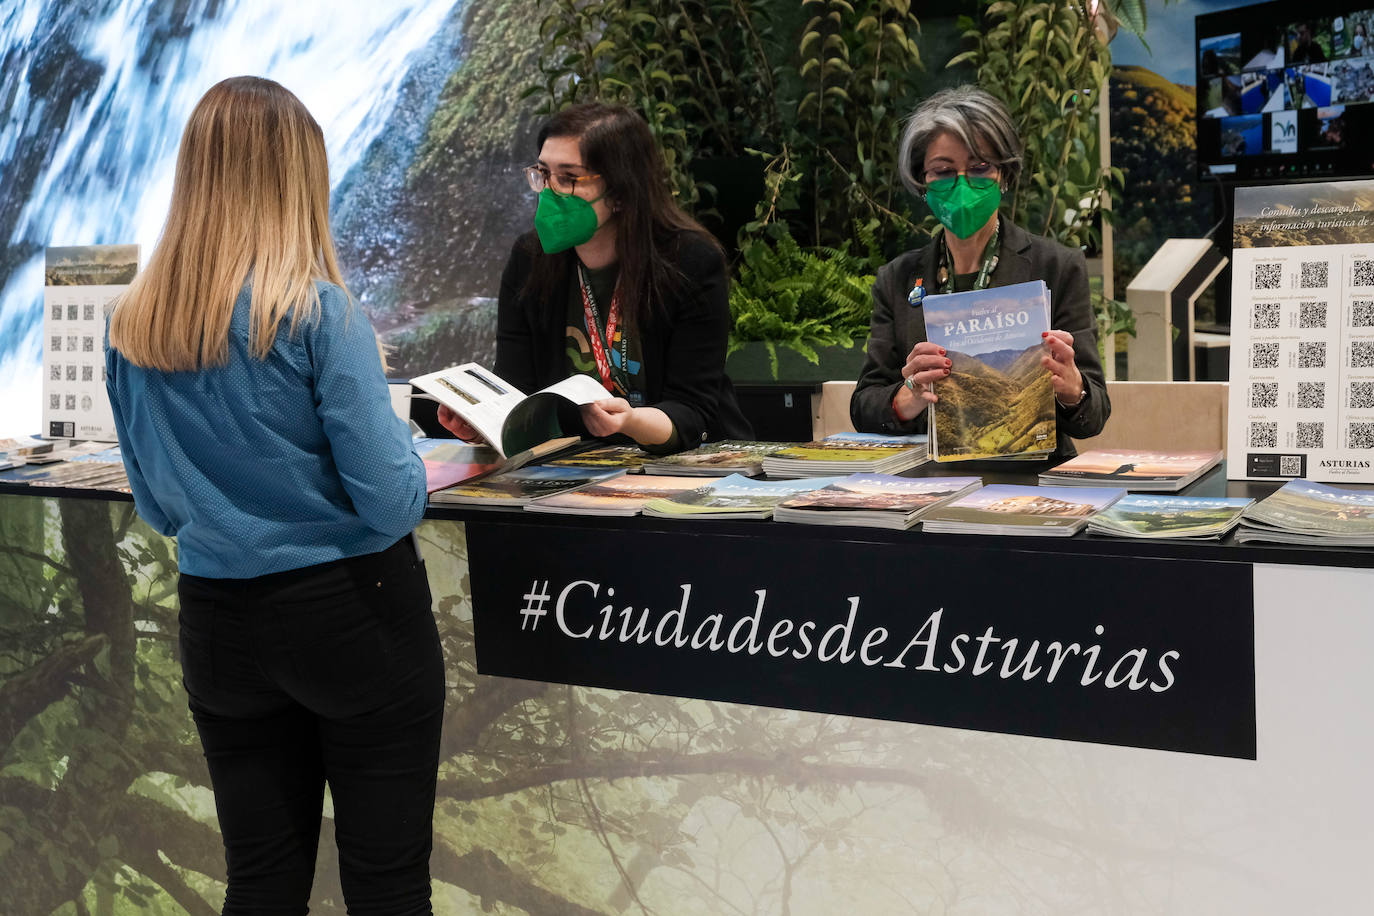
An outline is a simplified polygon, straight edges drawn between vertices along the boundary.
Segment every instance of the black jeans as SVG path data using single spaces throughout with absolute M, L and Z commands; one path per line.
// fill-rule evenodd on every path
M 313 877 L 326 781 L 331 789 L 342 886 L 350 914 L 431 914 L 429 863 L 441 724 L 445 692 L 443 663 L 425 570 L 408 537 L 379 553 L 242 581 L 180 576 L 180 635 L 184 682 L 209 767 L 229 872 L 224 914 L 306 914 Z

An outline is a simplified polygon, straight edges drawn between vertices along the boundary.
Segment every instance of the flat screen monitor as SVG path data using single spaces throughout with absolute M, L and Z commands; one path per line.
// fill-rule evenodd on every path
M 1196 16 L 1197 155 L 1201 177 L 1240 183 L 1261 183 L 1318 178 L 1338 178 L 1374 175 L 1374 0 L 1275 0 Z

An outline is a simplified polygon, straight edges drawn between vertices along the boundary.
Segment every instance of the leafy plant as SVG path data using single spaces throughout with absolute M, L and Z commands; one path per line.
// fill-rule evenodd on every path
M 731 288 L 730 305 L 734 323 L 728 350 L 733 352 L 749 341 L 765 342 L 773 378 L 778 376 L 778 346 L 793 350 L 813 364 L 819 364 L 818 347 L 830 346 L 851 347 L 853 340 L 866 338 L 871 320 L 871 292 L 877 266 L 883 262 L 882 251 L 877 247 L 876 224 L 857 224 L 855 235 L 865 253 L 852 255 L 848 239 L 839 246 L 810 250 L 802 247 L 782 223 L 771 224 L 767 233 L 750 237 L 742 244 L 736 279 Z

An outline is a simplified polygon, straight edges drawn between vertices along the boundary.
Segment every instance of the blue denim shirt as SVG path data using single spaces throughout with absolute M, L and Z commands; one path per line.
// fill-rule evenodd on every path
M 252 356 L 249 329 L 250 288 L 245 287 L 236 301 L 229 334 L 228 365 L 173 373 L 137 367 L 107 345 L 106 381 L 122 453 L 138 513 L 157 531 L 177 537 L 181 572 L 210 578 L 246 578 L 379 551 L 411 531 L 421 518 L 427 503 L 425 471 L 404 423 L 393 413 L 371 323 L 338 286 L 319 282 L 320 317 L 291 331 L 287 315 L 265 360 Z

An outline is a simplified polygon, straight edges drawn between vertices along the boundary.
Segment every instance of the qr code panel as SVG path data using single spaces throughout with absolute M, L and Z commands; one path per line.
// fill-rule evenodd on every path
M 1280 466 L 1279 475 L 1285 477 L 1299 477 L 1302 473 L 1302 456 L 1294 455 L 1286 455 L 1280 457 Z
M 1327 302 L 1304 302 L 1299 304 L 1299 327 L 1305 329 L 1325 329 L 1327 325 Z
M 1277 431 L 1278 425 L 1277 421 L 1252 421 L 1249 428 L 1248 447 L 1253 448 L 1277 448 L 1278 444 Z
M 1351 321 L 1352 327 L 1374 327 L 1374 300 L 1353 300 L 1352 304 Z
M 1357 259 L 1353 262 L 1352 281 L 1352 286 L 1374 286 L 1374 260 L 1369 260 Z
M 1253 305 L 1252 314 L 1252 328 L 1258 330 L 1272 330 L 1280 328 L 1281 308 L 1281 303 L 1257 303 Z
M 1347 441 L 1347 447 L 1353 449 L 1374 449 L 1374 422 L 1352 422 L 1349 426 Z
M 1251 360 L 1250 362 L 1251 368 L 1260 369 L 1273 369 L 1278 367 L 1280 348 L 1278 342 L 1257 342 L 1252 344 Z
M 1349 407 L 1355 409 L 1369 410 L 1374 408 L 1374 382 L 1352 382 L 1349 389 Z
M 1351 368 L 1369 368 L 1374 367 L 1374 341 L 1365 341 L 1357 340 L 1351 342 Z
M 1302 289 L 1325 288 L 1328 284 L 1329 262 L 1321 261 L 1301 262 L 1299 285 Z
M 1254 265 L 1253 280 L 1253 288 L 1260 290 L 1276 290 L 1281 288 L 1282 274 L 1282 263 L 1261 263 Z
M 1326 341 L 1305 341 L 1298 344 L 1298 368 L 1324 368 L 1326 364 Z
M 1319 450 L 1324 448 L 1324 434 L 1325 424 L 1320 422 L 1297 422 L 1296 427 L 1296 445 L 1298 449 Z
M 1299 382 L 1297 388 L 1297 407 L 1301 409 L 1325 409 L 1325 382 Z
M 1272 409 L 1278 407 L 1278 390 L 1279 386 L 1277 382 L 1257 382 L 1251 384 L 1250 402 L 1249 407 L 1253 409 Z

